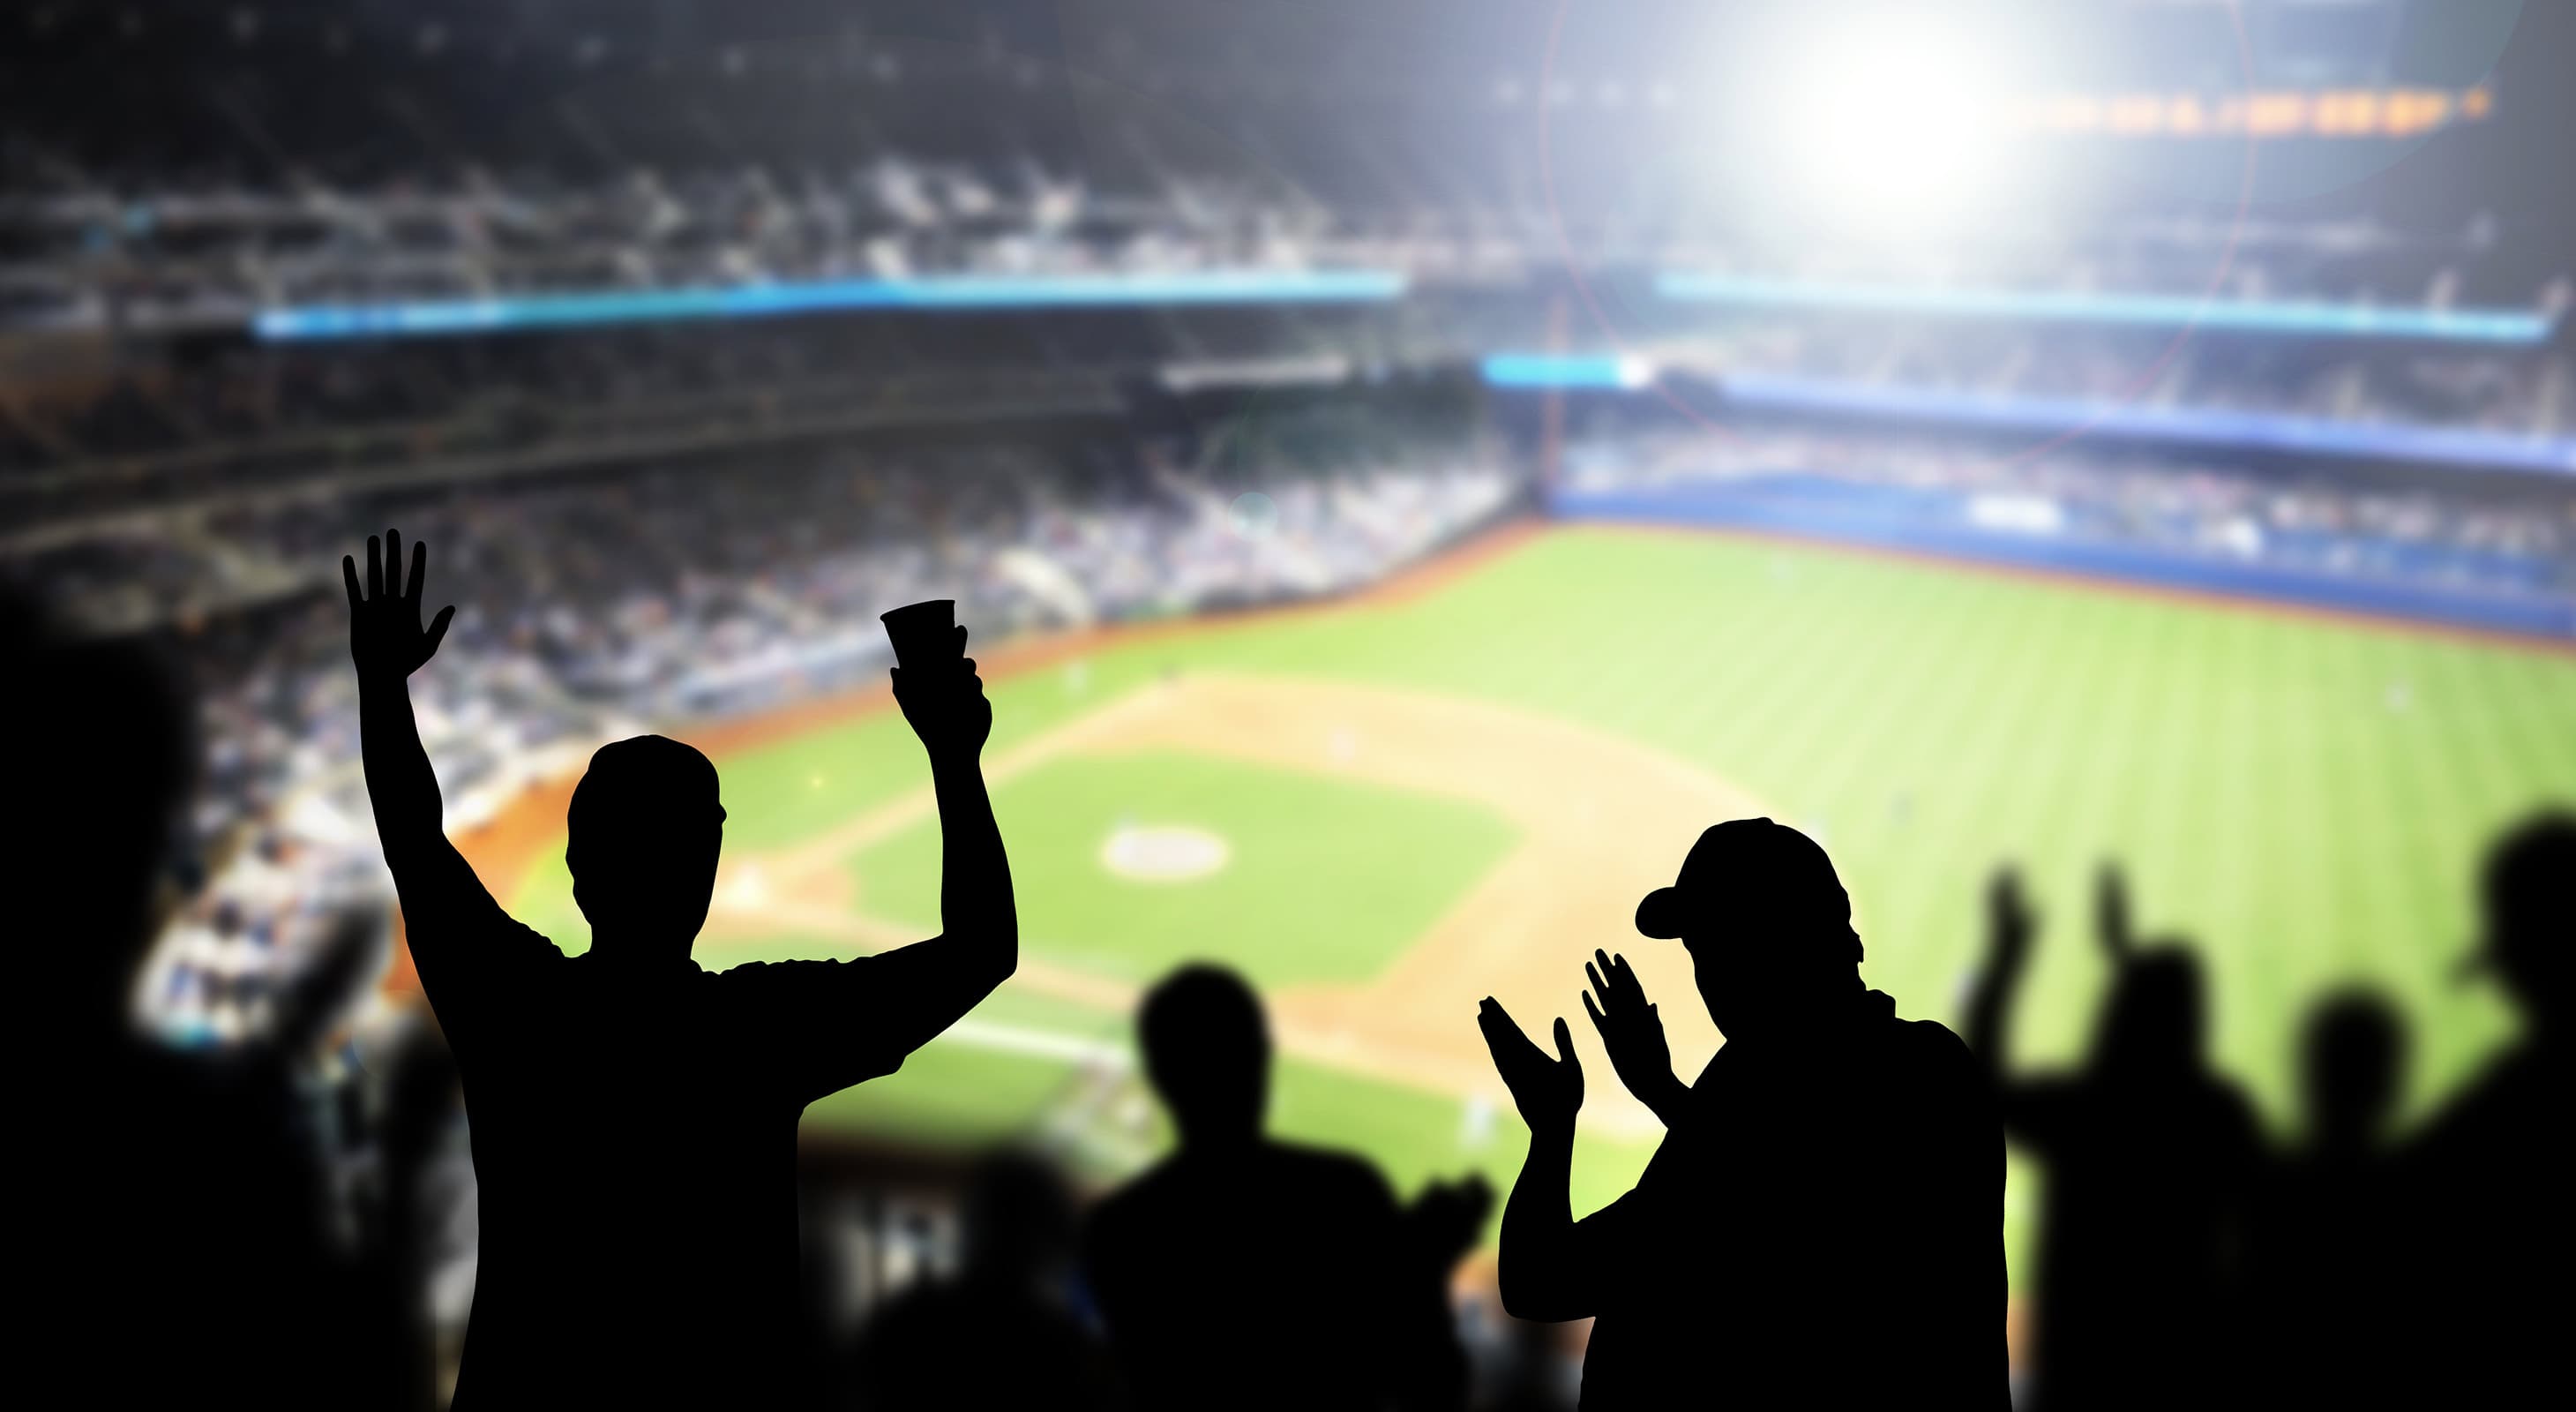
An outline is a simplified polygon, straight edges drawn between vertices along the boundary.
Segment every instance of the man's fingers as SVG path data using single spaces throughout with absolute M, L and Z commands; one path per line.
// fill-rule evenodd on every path
M 385 561 L 387 586 L 398 592 L 404 572 L 404 565 L 402 540 L 398 530 L 389 528 L 385 537 Z
M 1571 1038 L 1570 1030 L 1565 1020 L 1560 1016 L 1555 1019 L 1553 1028 L 1559 1061 L 1569 1065 L 1576 1063 Z
M 424 590 L 426 562 L 426 543 L 416 541 L 413 547 L 406 597 L 417 605 Z
M 1610 999 L 1610 989 L 1603 977 L 1600 970 L 1596 969 L 1595 964 L 1586 962 L 1584 970 L 1593 991 L 1586 993 L 1588 1000 L 1592 992 L 1597 993 L 1606 1004 Z
M 1606 1020 L 1602 1010 L 1595 1005 L 1593 995 L 1587 991 L 1581 994 L 1582 1004 L 1597 1030 L 1601 1033 L 1606 1044 L 1609 1037 Z
M 369 557 L 366 584 L 369 600 L 373 601 L 383 592 L 382 541 L 380 537 L 370 535 L 368 542 Z
M 456 611 L 451 605 L 441 609 L 428 630 L 425 655 L 434 654 L 446 633 Z M 414 593 L 418 591 L 418 571 L 414 575 Z
M 352 555 L 343 555 L 344 582 L 352 610 L 359 608 L 362 603 L 361 591 L 354 559 Z

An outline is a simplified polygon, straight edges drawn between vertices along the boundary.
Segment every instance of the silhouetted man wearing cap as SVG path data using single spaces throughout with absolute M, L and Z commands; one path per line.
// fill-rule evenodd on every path
M 977 761 L 991 718 L 972 664 L 895 678 L 897 699 L 929 755 L 944 837 L 941 937 L 863 960 L 698 968 L 689 953 L 710 906 L 724 819 L 714 767 L 694 748 L 654 735 L 602 747 L 571 800 L 567 860 L 593 942 L 574 958 L 505 915 L 443 833 L 438 788 L 413 718 L 404 679 L 432 656 L 454 611 L 420 622 L 425 553 L 417 544 L 404 589 L 400 537 L 392 532 L 371 542 L 363 596 L 355 563 L 345 558 L 368 790 L 420 979 L 459 1064 L 471 1124 L 480 1200 L 480 1264 L 456 1401 L 459 1407 L 772 1406 L 795 1400 L 803 1351 L 795 1346 L 798 1238 L 794 1151 L 798 1119 L 810 1100 L 895 1069 L 1015 970 L 1016 920 L 1008 866 Z
M 1668 1135 L 1632 1192 L 1579 1223 L 1571 1217 L 1567 1177 L 1584 1080 L 1562 1017 L 1551 1059 L 1489 997 L 1479 1023 L 1532 1136 L 1529 1154 L 1505 1208 L 1498 1275 L 1505 1309 L 1526 1320 L 1596 1319 L 1584 1370 L 1584 1408 L 1699 1406 L 2007 1407 L 2003 1329 L 2002 1138 L 1978 1068 L 1960 1041 L 1936 1022 L 1898 1020 L 1889 996 L 1862 988 L 1847 898 L 1821 848 L 1796 831 L 1759 818 L 1709 828 L 1689 852 L 1676 885 L 1647 895 L 1636 913 L 1641 934 L 1682 940 L 1693 958 L 1698 987 L 1727 1042 L 1693 1085 L 1674 1078 L 1659 1020 L 1624 961 L 1598 953 L 1585 1003 L 1624 1082 L 1667 1123 Z

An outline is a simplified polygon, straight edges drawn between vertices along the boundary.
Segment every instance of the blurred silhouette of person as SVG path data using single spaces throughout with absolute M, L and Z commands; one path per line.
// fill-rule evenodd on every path
M 1659 1017 L 1624 960 L 1597 951 L 1584 1000 L 1622 1082 L 1666 1123 L 1667 1135 L 1633 1190 L 1581 1222 L 1570 1217 L 1568 1170 L 1585 1081 L 1564 1019 L 1554 1022 L 1555 1058 L 1535 1046 L 1495 1000 L 1485 1000 L 1478 1023 L 1531 1134 L 1529 1155 L 1504 1209 L 1498 1275 L 1504 1307 L 1523 1320 L 1595 1319 L 1583 1373 L 1582 1406 L 1589 1409 L 1707 1405 L 2006 1406 L 2001 1140 L 1981 1073 L 1959 1039 L 1937 1023 L 1897 1019 L 1892 998 L 1863 986 L 1848 900 L 1824 851 L 1802 833 L 1762 818 L 1714 825 L 1693 844 L 1674 885 L 1646 896 L 1634 919 L 1641 935 L 1683 941 L 1724 1045 L 1693 1084 L 1675 1077 Z
M 2233 1326 L 2247 1202 L 2260 1149 L 2251 1109 L 2235 1086 L 2211 1071 L 2204 1058 L 2205 1006 L 2200 968 L 2192 954 L 2171 943 L 2142 948 L 2132 940 L 2126 890 L 2116 870 L 2104 869 L 2097 888 L 2097 933 L 2114 973 L 2088 1058 L 2077 1074 L 2036 1078 L 2012 1077 L 2006 1050 L 2012 1006 L 2038 924 L 2013 872 L 1999 872 L 1989 891 L 1989 952 L 1969 1009 L 1968 1042 L 1992 1073 L 2006 1134 L 2045 1165 L 2047 1187 L 2038 1238 L 2031 1383 L 2034 1405 L 2044 1408 L 2161 1407 L 2238 1396 Z
M 971 1177 L 962 1216 L 964 1259 L 955 1279 L 917 1284 L 874 1317 L 862 1338 L 858 1370 L 859 1406 L 890 1412 L 943 1407 L 1085 1409 L 1109 1406 L 1113 1385 L 1106 1351 L 1083 1321 L 1072 1298 L 1078 1217 L 1071 1192 L 1053 1168 L 1032 1157 L 1006 1153 L 983 1161 Z
M 895 671 L 895 697 L 928 752 L 944 836 L 941 937 L 861 960 L 754 964 L 708 973 L 689 954 L 710 906 L 724 819 L 714 767 L 694 748 L 654 735 L 602 746 L 570 800 L 566 860 L 593 939 L 577 958 L 507 916 L 444 835 L 438 786 L 414 721 L 405 680 L 434 654 L 454 609 L 421 623 L 426 548 L 415 544 L 406 587 L 399 534 L 370 539 L 364 592 L 354 560 L 344 558 L 367 785 L 421 983 L 454 1055 L 464 1089 L 479 1188 L 481 1251 L 456 1404 L 769 1406 L 798 1397 L 801 1377 L 795 1148 L 798 1119 L 809 1101 L 895 1069 L 1013 973 L 1018 940 L 1008 865 L 977 760 L 992 720 L 971 660 L 931 673 Z
M 26 1301 L 18 1332 L 23 1366 L 52 1368 L 90 1406 L 174 1405 L 230 1394 L 275 1407 L 373 1406 L 343 1354 L 357 1314 L 343 1299 L 350 1266 L 330 1237 L 323 1168 L 295 1077 L 355 984 L 358 951 L 340 938 L 280 996 L 274 1025 L 246 1043 L 185 1050 L 158 1041 L 138 1024 L 134 989 L 163 922 L 162 879 L 173 860 L 199 764 L 193 702 L 176 667 L 144 641 L 73 638 L 33 604 L 0 597 L 0 655 L 13 689 L 0 696 L 0 729 L 17 750 L 11 776 L 27 826 L 11 838 L 22 917 L 24 995 L 37 998 L 17 1030 L 25 1072 L 46 1075 L 27 1092 L 16 1135 L 24 1210 L 17 1255 Z
M 2576 1189 L 2576 1166 L 2567 1137 L 2576 1040 L 2576 812 L 2553 808 L 2522 821 L 2491 846 L 2479 878 L 2482 937 L 2467 973 L 2496 980 L 2520 1013 L 2523 1032 L 2431 1119 L 2402 1156 L 2407 1201 L 2420 1222 L 2408 1266 L 2414 1285 L 2407 1308 L 2423 1316 L 2412 1332 L 2419 1359 L 2408 1375 L 2420 1402 L 2451 1406 L 2506 1405 L 2531 1400 L 2533 1389 L 2564 1384 L 2563 1345 L 2571 1305 L 2565 1278 L 2576 1262 L 2568 1193 Z
M 2393 1190 L 2388 1133 L 2404 1080 L 2405 1034 L 2396 1010 L 2374 992 L 2354 990 L 2330 996 L 2311 1008 L 2301 1031 L 2300 1082 L 2306 1129 L 2303 1144 L 2270 1163 L 2258 1187 L 2247 1248 L 2248 1272 L 2240 1361 L 2253 1379 L 2250 1401 L 2333 1406 L 2367 1405 L 2380 1399 L 2413 1328 L 2395 1272 L 2397 1225 L 2407 1217 Z
M 1448 1267 L 1481 1222 L 1487 1198 L 1478 1183 L 1432 1191 L 1408 1218 L 1377 1169 L 1359 1158 L 1271 1140 L 1264 1133 L 1272 1049 L 1260 1001 L 1239 975 L 1194 963 L 1158 982 L 1143 1002 L 1139 1028 L 1147 1073 L 1178 1129 L 1178 1149 L 1098 1205 L 1085 1230 L 1082 1259 L 1127 1390 L 1138 1408 L 1267 1407 L 1457 1407 L 1465 1396 L 1465 1369 L 1445 1295 Z

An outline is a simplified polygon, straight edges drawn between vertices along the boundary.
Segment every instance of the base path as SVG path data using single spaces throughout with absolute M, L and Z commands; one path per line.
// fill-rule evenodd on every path
M 1679 944 L 1639 938 L 1630 922 L 1639 897 L 1670 881 L 1690 843 L 1709 823 L 1766 811 L 1745 792 L 1689 764 L 1599 731 L 1475 700 L 1344 683 L 1212 674 L 1153 684 L 988 762 L 997 783 L 1059 755 L 1179 750 L 1479 803 L 1511 822 L 1519 842 L 1412 946 L 1366 984 L 1292 986 L 1269 997 L 1281 1046 L 1302 1059 L 1428 1090 L 1507 1103 L 1474 1023 L 1479 999 L 1495 995 L 1542 1045 L 1553 1017 L 1567 1017 L 1586 1060 L 1589 1123 L 1632 1135 L 1654 1131 L 1653 1120 L 1621 1090 L 1581 1013 L 1582 965 L 1596 945 L 1627 954 L 1662 1010 L 1679 1070 L 1692 1075 L 1718 1043 Z M 738 860 L 721 881 L 710 933 L 739 935 L 787 924 L 873 947 L 911 938 L 865 915 L 865 900 L 845 896 L 850 853 L 928 815 L 928 790 L 895 799 L 798 848 Z M 1012 983 L 1082 1002 L 1122 1008 L 1134 1002 L 1131 989 L 1032 959 Z

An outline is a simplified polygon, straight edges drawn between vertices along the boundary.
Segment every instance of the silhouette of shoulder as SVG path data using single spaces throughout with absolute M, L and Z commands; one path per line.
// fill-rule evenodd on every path
M 1393 1193 L 1381 1174 L 1371 1164 L 1341 1153 L 1290 1143 L 1265 1141 L 1233 1154 L 1211 1156 L 1175 1151 L 1097 1205 L 1092 1220 L 1094 1232 L 1111 1233 L 1135 1223 L 1151 1224 L 1178 1204 L 1194 1204 L 1203 1193 L 1233 1202 L 1243 1200 L 1247 1184 L 1257 1189 L 1293 1192 L 1301 1202 L 1316 1206 L 1395 1208 Z

